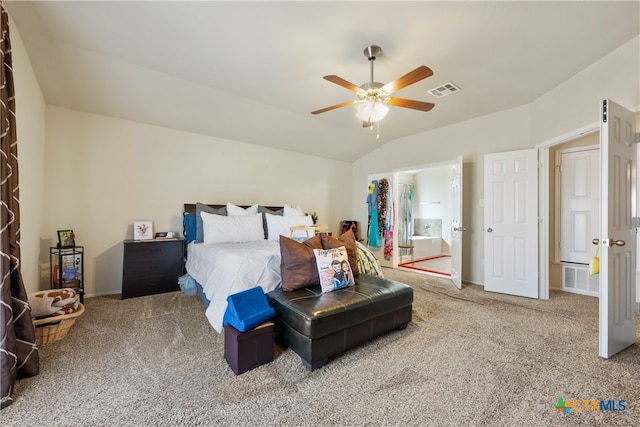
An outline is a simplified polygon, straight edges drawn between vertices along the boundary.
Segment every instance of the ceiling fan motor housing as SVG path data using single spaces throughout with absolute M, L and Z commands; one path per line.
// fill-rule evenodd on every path
M 359 86 L 362 90 L 357 94 L 359 99 L 362 100 L 369 98 L 374 98 L 379 101 L 387 102 L 390 94 L 381 89 L 384 85 L 383 83 L 375 82 L 369 82 Z
M 369 45 L 371 46 L 367 46 L 364 50 L 364 54 L 366 58 L 370 61 L 371 61 L 375 60 L 377 56 L 379 56 L 382 52 L 382 50 L 380 46 L 374 45 Z

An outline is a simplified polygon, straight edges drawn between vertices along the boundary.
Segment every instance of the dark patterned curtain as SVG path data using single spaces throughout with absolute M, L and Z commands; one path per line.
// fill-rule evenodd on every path
M 1 409 L 13 403 L 11 395 L 17 378 L 36 375 L 39 371 L 39 353 L 35 341 L 35 334 L 28 304 L 27 294 L 22 279 L 20 269 L 20 224 L 17 145 L 15 114 L 15 99 L 8 14 L 0 2 L 1 13 L 0 30 L 0 54 L 2 58 L 2 67 L 0 67 L 0 223 L 0 354 Z

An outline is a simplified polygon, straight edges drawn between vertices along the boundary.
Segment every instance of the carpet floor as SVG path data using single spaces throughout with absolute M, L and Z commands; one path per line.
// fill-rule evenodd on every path
M 294 352 L 275 344 L 273 361 L 236 377 L 223 357 L 224 339 L 208 324 L 200 299 L 179 292 L 122 300 L 117 296 L 86 298 L 86 311 L 63 340 L 40 348 L 41 374 L 17 382 L 13 395 L 14 403 L 0 412 L 0 426 L 438 426 L 483 426 L 639 425 L 640 417 L 640 347 L 636 344 L 607 361 L 598 357 L 598 298 L 552 290 L 550 300 L 535 300 L 485 292 L 480 285 L 466 285 L 458 291 L 449 280 L 418 273 L 384 268 L 385 277 L 410 284 L 414 289 L 413 320 L 405 330 L 393 332 L 332 358 L 326 366 L 313 372 L 306 370 Z M 555 407 L 560 399 L 576 406 L 565 414 Z M 604 410 L 593 410 L 592 401 L 605 401 Z

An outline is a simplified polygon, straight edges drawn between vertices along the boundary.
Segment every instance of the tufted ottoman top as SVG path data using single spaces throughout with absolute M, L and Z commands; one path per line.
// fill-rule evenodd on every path
M 284 291 L 280 288 L 268 293 L 267 297 L 271 306 L 275 309 L 277 320 L 285 323 L 303 335 L 312 339 L 318 338 L 363 322 L 387 313 L 391 313 L 403 307 L 412 305 L 413 299 L 413 289 L 406 284 L 377 277 L 362 274 L 357 276 L 355 286 L 341 289 L 328 293 L 322 293 L 320 286 L 313 286 L 292 291 Z

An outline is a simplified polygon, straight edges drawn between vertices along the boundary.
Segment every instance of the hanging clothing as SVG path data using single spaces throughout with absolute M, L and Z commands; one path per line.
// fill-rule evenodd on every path
M 385 229 L 384 234 L 384 259 L 387 260 L 391 260 L 393 255 L 393 230 Z
M 386 218 L 387 214 L 387 199 L 389 187 L 389 183 L 387 179 L 384 178 L 378 181 L 378 214 L 379 230 L 381 231 L 385 229 Z
M 393 200 L 391 192 L 391 186 L 389 186 L 387 193 L 387 206 L 386 208 L 383 238 L 384 242 L 384 256 L 385 260 L 391 260 L 393 256 L 393 243 L 394 225 L 393 221 L 394 217 L 394 207 Z
M 373 248 L 378 248 L 381 246 L 378 213 L 378 196 L 379 194 L 378 181 L 373 180 L 369 186 L 367 197 L 368 211 L 368 226 L 367 233 L 368 245 Z
M 368 238 L 368 243 L 369 247 L 375 248 L 379 248 L 381 246 L 380 231 L 378 223 L 378 213 L 377 209 L 374 209 L 370 218 L 370 224 Z
M 378 202 L 378 181 L 374 180 L 370 184 L 368 190 L 367 199 L 366 201 L 368 205 L 368 215 L 371 216 L 373 209 L 377 210 Z

